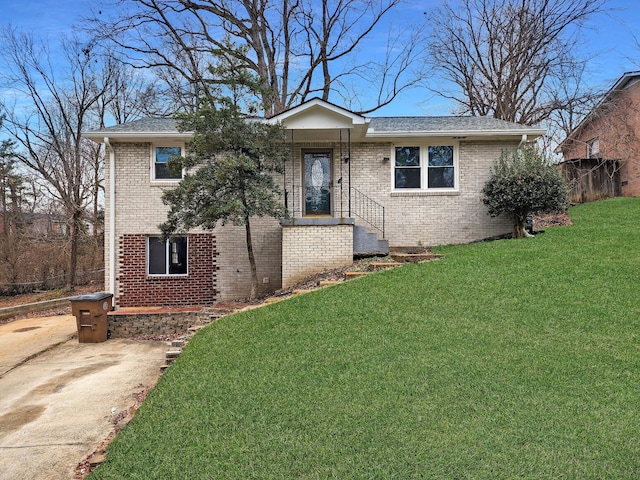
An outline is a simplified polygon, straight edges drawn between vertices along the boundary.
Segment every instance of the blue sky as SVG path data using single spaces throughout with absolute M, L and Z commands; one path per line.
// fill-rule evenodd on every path
M 607 5 L 613 11 L 593 18 L 583 33 L 584 41 L 583 50 L 592 58 L 589 63 L 589 83 L 602 89 L 608 89 L 624 71 L 640 70 L 640 47 L 636 46 L 633 37 L 634 32 L 640 39 L 640 3 L 636 0 L 609 0 Z M 1 0 L 0 24 L 10 23 L 16 28 L 47 36 L 52 41 L 62 33 L 68 32 L 72 24 L 78 22 L 83 14 L 88 14 L 91 8 L 95 8 L 98 2 L 87 0 Z M 415 90 L 404 95 L 388 106 L 377 111 L 373 115 L 445 115 L 451 113 L 452 105 L 440 98 L 425 90 Z M 438 0 L 414 1 L 416 10 L 421 10 L 428 13 L 435 5 L 440 4 Z M 631 58 L 638 59 L 635 66 Z

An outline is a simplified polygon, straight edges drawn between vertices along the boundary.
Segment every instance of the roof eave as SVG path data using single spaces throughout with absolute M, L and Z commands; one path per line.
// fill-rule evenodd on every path
M 193 138 L 193 132 L 112 132 L 106 132 L 94 131 L 92 132 L 87 132 L 82 134 L 83 137 L 94 141 L 98 143 L 103 143 L 105 136 L 114 142 L 120 140 L 125 141 L 144 141 L 150 139 L 156 139 L 161 138 L 165 139 L 186 140 Z
M 539 137 L 546 133 L 546 129 L 527 129 L 525 130 L 485 130 L 481 131 L 475 130 L 449 130 L 445 131 L 441 130 L 425 131 L 377 131 L 373 132 L 369 131 L 366 135 L 367 138 L 384 138 L 401 137 L 405 138 L 410 137 L 472 137 L 516 137 L 520 138 L 524 135 L 531 137 Z

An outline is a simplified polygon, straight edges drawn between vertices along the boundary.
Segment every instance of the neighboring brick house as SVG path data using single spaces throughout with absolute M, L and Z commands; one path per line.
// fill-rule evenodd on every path
M 279 180 L 289 219 L 255 219 L 252 228 L 261 294 L 290 285 L 307 274 L 352 263 L 354 253 L 383 251 L 389 247 L 410 247 L 469 242 L 508 233 L 512 228 L 510 218 L 489 218 L 480 193 L 490 173 L 490 169 L 503 149 L 512 149 L 543 134 L 544 130 L 484 117 L 364 117 L 316 98 L 268 120 L 284 123 L 292 153 Z M 177 131 L 175 122 L 168 119 L 146 119 L 87 133 L 86 137 L 107 145 L 105 238 L 106 288 L 114 293 L 118 307 L 159 305 L 172 306 L 206 304 L 249 296 L 250 278 L 243 227 L 221 226 L 210 232 L 197 230 L 162 244 L 157 226 L 165 220 L 167 208 L 161 201 L 162 190 L 176 185 L 182 175 L 173 177 L 164 164 L 169 156 L 182 153 L 191 134 Z
M 626 72 L 620 78 L 591 111 L 557 148 L 555 152 L 562 153 L 564 160 L 562 167 L 566 177 L 574 186 L 573 201 L 588 201 L 604 197 L 619 196 L 640 196 L 640 72 Z

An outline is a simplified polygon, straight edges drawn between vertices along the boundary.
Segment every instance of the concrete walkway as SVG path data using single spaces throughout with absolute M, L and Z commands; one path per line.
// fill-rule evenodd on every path
M 0 379 L 8 371 L 26 359 L 60 343 L 70 340 L 77 331 L 75 317 L 67 315 L 51 316 L 53 317 L 31 318 L 11 322 L 0 326 Z
M 114 429 L 114 422 L 135 403 L 134 394 L 154 386 L 160 375 L 160 366 L 164 364 L 167 347 L 165 342 L 136 341 L 121 339 L 91 344 L 80 344 L 77 339 L 69 339 L 76 331 L 75 316 L 57 316 L 19 320 L 0 326 L 0 479 L 73 479 L 75 466 L 96 450 Z

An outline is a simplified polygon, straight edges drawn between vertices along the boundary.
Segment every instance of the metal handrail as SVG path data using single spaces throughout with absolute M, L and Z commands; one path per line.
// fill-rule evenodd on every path
M 350 187 L 352 200 L 351 205 L 351 213 L 356 216 L 375 229 L 381 232 L 383 239 L 385 236 L 385 207 L 354 187 Z
M 380 232 L 383 239 L 385 235 L 385 207 L 354 187 L 348 188 L 338 184 L 327 187 L 322 187 L 321 191 L 331 195 L 331 210 L 329 214 L 334 217 L 357 217 L 372 228 Z M 305 211 L 304 206 L 307 189 L 314 188 L 297 185 L 293 185 L 289 184 L 286 192 L 285 192 L 286 204 L 289 216 L 293 217 L 307 215 L 312 215 L 315 213 Z M 302 198 L 291 198 L 290 194 L 294 192 L 299 196 L 299 192 L 304 192 Z

